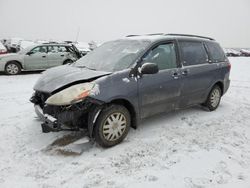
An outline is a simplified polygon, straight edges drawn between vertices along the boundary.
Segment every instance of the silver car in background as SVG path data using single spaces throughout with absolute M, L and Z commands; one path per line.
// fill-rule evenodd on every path
M 34 45 L 20 51 L 21 52 L 2 55 L 0 55 L 0 72 L 5 72 L 6 74 L 13 75 L 19 74 L 23 70 L 44 70 L 53 67 L 66 64 L 71 63 L 75 61 L 80 58 L 80 54 L 74 45 L 54 43 L 48 43 L 42 44 Z

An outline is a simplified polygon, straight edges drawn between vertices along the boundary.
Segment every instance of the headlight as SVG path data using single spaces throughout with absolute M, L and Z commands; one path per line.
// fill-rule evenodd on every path
M 88 96 L 91 94 L 91 90 L 95 87 L 95 84 L 93 83 L 84 83 L 80 84 L 74 85 L 59 92 L 53 95 L 47 99 L 45 103 L 51 105 L 58 105 L 56 106 L 67 105 L 77 103 L 83 100 Z

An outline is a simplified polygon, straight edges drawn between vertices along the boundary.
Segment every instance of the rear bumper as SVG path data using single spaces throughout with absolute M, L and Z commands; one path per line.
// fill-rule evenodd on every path
M 223 93 L 224 95 L 227 91 L 230 85 L 230 80 L 229 79 L 224 81 L 224 86 Z

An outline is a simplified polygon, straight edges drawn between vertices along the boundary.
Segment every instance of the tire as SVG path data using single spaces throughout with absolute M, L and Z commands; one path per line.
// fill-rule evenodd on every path
M 63 65 L 69 64 L 73 63 L 73 61 L 69 59 L 67 61 L 66 59 L 63 63 Z
M 9 75 L 16 75 L 20 73 L 21 71 L 21 67 L 19 63 L 12 61 L 14 62 L 10 62 L 6 64 L 5 69 L 5 73 Z
M 131 123 L 131 117 L 129 111 L 124 106 L 118 105 L 111 105 L 102 110 L 102 111 L 97 120 L 95 125 L 94 132 L 94 136 L 96 141 L 100 146 L 105 147 L 111 147 L 116 145 L 123 141 L 126 136 L 127 136 Z
M 204 106 L 205 106 L 210 110 L 208 111 L 212 111 L 216 110 L 220 103 L 221 98 L 222 94 L 221 88 L 217 85 L 215 85 L 210 92 L 206 101 L 204 104 Z

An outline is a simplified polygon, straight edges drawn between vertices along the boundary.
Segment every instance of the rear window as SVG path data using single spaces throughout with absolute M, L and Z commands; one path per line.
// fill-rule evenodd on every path
M 211 42 L 207 42 L 206 44 L 208 48 L 210 55 L 210 59 L 211 57 L 212 62 L 218 62 L 225 61 L 226 57 L 223 50 L 222 49 L 219 45 L 218 43 Z
M 181 50 L 182 58 L 183 65 L 186 66 L 202 64 L 207 63 L 208 59 L 208 56 L 205 48 L 203 44 L 204 43 L 198 42 L 192 42 L 182 41 L 184 42 L 179 42 Z

